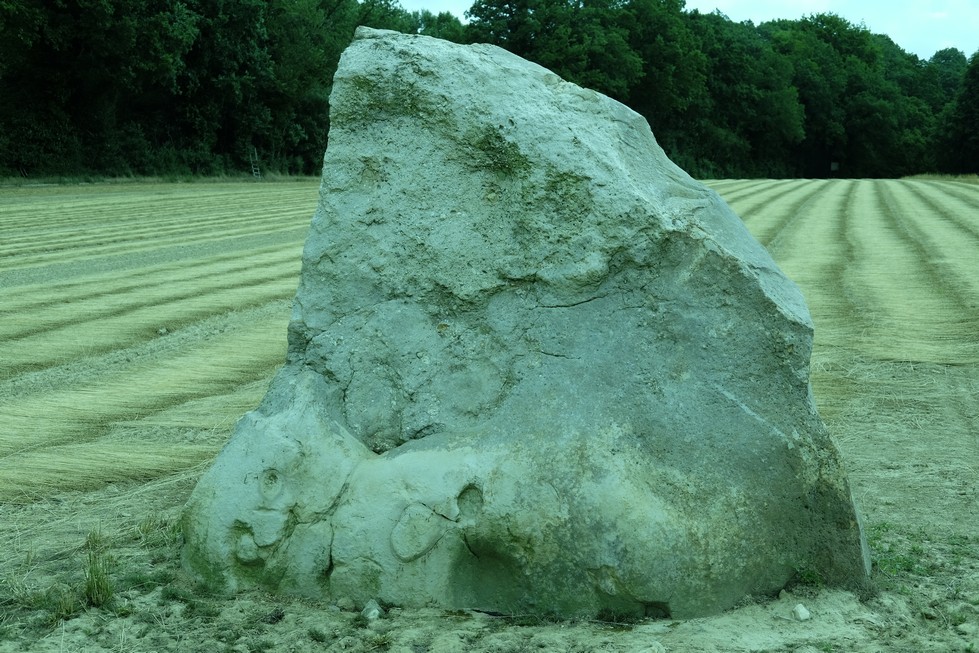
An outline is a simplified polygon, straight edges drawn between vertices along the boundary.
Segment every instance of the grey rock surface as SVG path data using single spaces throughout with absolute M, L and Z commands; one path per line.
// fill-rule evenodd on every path
M 436 606 L 566 616 L 701 616 L 727 609 L 748 595 L 775 594 L 801 572 L 818 574 L 827 584 L 860 587 L 868 578 L 868 554 L 839 455 L 814 407 L 808 378 L 813 327 L 803 297 L 720 198 L 667 160 L 642 117 L 609 98 L 563 81 L 545 69 L 489 45 L 460 46 L 425 37 L 362 29 L 341 59 L 331 99 L 331 129 L 319 205 L 308 237 L 289 335 L 289 354 L 260 407 L 240 420 L 231 440 L 199 483 L 185 511 L 185 563 L 196 575 L 227 590 L 258 586 L 367 605 Z

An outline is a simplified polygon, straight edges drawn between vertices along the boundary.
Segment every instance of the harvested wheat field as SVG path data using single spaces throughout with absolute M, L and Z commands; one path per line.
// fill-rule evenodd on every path
M 514 652 L 966 651 L 979 647 L 979 185 L 950 179 L 711 181 L 806 295 L 816 324 L 813 382 L 817 404 L 844 454 L 873 549 L 876 592 L 863 597 L 825 588 L 813 573 L 780 597 L 746 597 L 741 608 L 715 618 L 679 621 L 553 623 L 512 615 L 392 609 L 373 622 L 342 606 L 252 593 L 225 600 L 189 583 L 179 572 L 180 510 L 197 478 L 226 440 L 236 418 L 256 404 L 285 353 L 286 329 L 305 233 L 317 201 L 317 180 L 175 184 L 139 183 L 0 188 L 0 549 L 0 651 L 261 651 Z

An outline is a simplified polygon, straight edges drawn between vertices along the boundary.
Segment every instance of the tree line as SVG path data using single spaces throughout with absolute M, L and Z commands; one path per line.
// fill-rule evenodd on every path
M 0 175 L 211 175 L 245 171 L 256 152 L 264 168 L 287 174 L 317 174 L 328 141 L 330 85 L 340 54 L 360 25 L 424 34 L 462 43 L 489 42 L 549 68 L 566 79 L 610 95 L 645 116 L 662 146 L 677 163 L 699 177 L 896 177 L 923 172 L 974 173 L 979 171 L 979 55 L 944 48 L 925 61 L 882 36 L 831 13 L 762 23 L 734 22 L 721 14 L 685 10 L 684 0 L 475 0 L 464 24 L 450 13 L 408 12 L 394 0 L 0 0 Z

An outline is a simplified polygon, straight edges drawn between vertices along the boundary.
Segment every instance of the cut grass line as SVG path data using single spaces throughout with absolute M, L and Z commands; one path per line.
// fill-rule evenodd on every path
M 141 250 L 158 243 L 168 246 L 204 241 L 216 241 L 255 234 L 275 233 L 308 226 L 314 207 L 314 200 L 309 188 L 304 185 L 290 188 L 285 192 L 278 186 L 266 186 L 262 195 L 242 195 L 234 186 L 224 193 L 211 193 L 207 202 L 184 196 L 180 204 L 167 194 L 161 200 L 132 197 L 126 204 L 113 204 L 111 188 L 100 203 L 98 196 L 89 199 L 91 216 L 70 203 L 52 206 L 43 202 L 43 195 L 36 189 L 23 189 L 20 203 L 5 209 L 4 241 L 0 245 L 0 251 L 8 247 L 3 266 L 10 269 L 57 260 L 62 263 L 67 260 Z M 58 215 L 69 216 L 59 222 Z
M 42 265 L 54 262 L 59 263 L 74 262 L 121 253 L 129 254 L 150 251 L 159 247 L 170 247 L 182 245 L 198 245 L 204 242 L 212 243 L 216 246 L 222 242 L 245 236 L 271 235 L 292 230 L 299 226 L 299 220 L 292 223 L 274 227 L 267 224 L 258 224 L 238 229 L 217 229 L 206 232 L 191 232 L 178 238 L 157 241 L 153 240 L 125 241 L 109 245 L 93 247 L 78 251 L 72 251 L 70 256 L 63 251 L 57 251 L 54 247 L 37 255 L 21 257 L 7 261 L 0 269 L 7 271 Z
M 803 209 L 815 199 L 822 199 L 820 194 L 828 182 L 824 180 L 798 182 L 795 186 L 787 188 L 776 196 L 765 198 L 764 204 L 747 218 L 746 223 L 750 225 L 759 242 L 771 251 L 776 245 L 775 241 L 782 230 L 796 218 Z
M 918 202 L 925 204 L 940 220 L 950 222 L 960 229 L 962 234 L 971 238 L 974 246 L 979 247 L 979 192 L 976 193 L 976 204 L 974 205 L 949 192 L 946 185 L 934 185 L 903 181 L 898 184 L 900 191 L 912 194 Z
M 859 352 L 858 344 L 865 329 L 860 307 L 845 290 L 847 269 L 853 255 L 847 234 L 857 184 L 851 180 L 832 180 L 825 185 L 817 201 L 807 203 L 780 236 L 773 255 L 784 272 L 799 285 L 805 296 L 814 322 L 814 342 L 810 376 L 817 404 L 824 419 L 831 419 L 845 410 L 847 402 L 860 391 L 846 374 L 846 367 L 835 362 L 841 359 L 846 359 Z
M 205 318 L 234 310 L 239 310 L 265 304 L 276 299 L 286 299 L 294 295 L 299 275 L 290 262 L 285 269 L 269 279 L 246 279 L 232 287 L 212 288 L 206 293 L 197 294 L 193 289 L 183 295 L 168 298 L 165 292 L 159 301 L 152 301 L 152 297 L 138 308 L 106 313 L 78 323 L 42 330 L 20 338 L 0 342 L 0 358 L 5 362 L 0 371 L 0 380 L 30 370 L 35 370 L 124 348 L 159 336 Z M 38 349 L 37 338 L 43 338 L 45 347 Z
M 767 186 L 761 191 L 739 196 L 734 196 L 731 201 L 732 207 L 736 207 L 739 214 L 746 223 L 753 220 L 758 211 L 767 207 L 771 207 L 774 201 L 787 195 L 807 188 L 810 182 L 797 180 L 784 180 L 773 186 Z
M 735 203 L 742 207 L 749 207 L 755 204 L 754 199 L 766 196 L 770 192 L 775 191 L 786 183 L 794 183 L 781 180 L 744 180 L 736 182 L 733 186 L 725 186 L 722 190 L 718 190 L 725 201 L 733 207 Z
M 120 279 L 116 286 L 94 282 L 87 293 L 74 288 L 78 295 L 74 298 L 61 292 L 50 293 L 36 287 L 34 296 L 21 292 L 20 297 L 27 300 L 26 305 L 16 301 L 4 302 L 4 321 L 0 328 L 0 337 L 9 340 L 37 335 L 56 328 L 83 323 L 99 319 L 116 317 L 132 311 L 197 298 L 239 287 L 252 286 L 292 277 L 298 282 L 299 264 L 297 253 L 291 255 L 250 261 L 243 267 L 226 263 L 227 268 L 197 270 L 193 268 L 177 273 L 164 271 L 137 284 L 129 284 Z
M 729 189 L 744 185 L 747 180 L 733 179 L 710 179 L 708 180 L 698 180 L 702 183 L 720 193 L 722 189 Z
M 835 180 L 827 183 L 808 182 L 818 193 L 819 202 L 813 202 L 814 193 L 808 192 L 794 204 L 786 204 L 782 210 L 783 215 L 773 215 L 768 223 L 782 223 L 786 225 L 778 237 L 778 246 L 773 248 L 773 256 L 785 274 L 800 286 L 813 314 L 819 335 L 820 323 L 828 319 L 849 321 L 852 307 L 848 301 L 840 301 L 843 289 L 843 271 L 846 267 L 848 254 L 845 236 L 848 209 L 852 202 L 855 185 L 852 181 Z
M 900 213 L 901 208 L 887 201 L 886 186 L 896 181 L 859 181 L 853 214 L 861 219 L 853 221 L 854 255 L 847 289 L 857 294 L 853 301 L 865 307 L 871 326 L 864 335 L 862 345 L 869 354 L 884 360 L 903 360 L 948 363 L 979 362 L 974 322 L 956 298 L 948 295 L 944 284 L 923 249 L 900 225 L 908 218 Z
M 932 270 L 936 281 L 948 288 L 948 292 L 958 300 L 964 314 L 974 313 L 979 307 L 979 267 L 976 262 L 979 251 L 979 234 L 974 232 L 951 212 L 945 210 L 937 200 L 922 194 L 902 182 L 887 185 L 885 199 L 893 214 L 899 213 L 902 217 L 899 226 L 916 245 Z
M 107 216 L 114 214 L 116 220 L 137 219 L 140 223 L 173 221 L 174 215 L 195 225 L 201 216 L 225 214 L 236 207 L 260 212 L 285 206 L 308 206 L 311 212 L 315 205 L 315 185 L 271 185 L 249 190 L 235 185 L 222 185 L 211 191 L 191 190 L 176 185 L 144 184 L 128 187 L 110 184 L 99 184 L 89 193 L 64 192 L 67 187 L 22 188 L 4 191 L 4 201 L 0 207 L 0 227 L 12 236 L 19 234 L 29 236 L 40 227 L 56 231 L 66 229 L 98 229 L 107 225 Z
M 169 215 L 166 220 L 157 220 L 144 213 L 133 215 L 122 215 L 106 210 L 101 213 L 99 223 L 70 224 L 58 229 L 44 222 L 43 229 L 47 237 L 43 243 L 38 242 L 35 234 L 40 227 L 34 219 L 31 225 L 19 230 L 22 234 L 17 236 L 17 230 L 11 230 L 0 247 L 0 258 L 32 255 L 38 252 L 64 251 L 138 241 L 148 238 L 155 240 L 167 239 L 187 234 L 201 234 L 249 225 L 260 224 L 274 226 L 292 222 L 302 218 L 295 209 L 284 214 L 281 207 L 270 215 L 267 207 L 239 207 L 231 204 L 214 208 L 206 220 L 194 220 L 185 215 Z M 303 212 L 307 222 L 311 212 Z
M 0 457 L 67 443 L 91 441 L 101 436 L 115 422 L 131 420 L 194 399 L 228 391 L 241 384 L 264 377 L 284 362 L 287 316 L 280 316 L 245 325 L 241 328 L 221 333 L 189 351 L 158 361 L 134 365 L 116 371 L 100 381 L 74 387 L 25 396 L 0 404 Z
M 267 390 L 272 376 L 271 374 L 257 380 L 235 386 L 230 392 L 213 394 L 187 401 L 133 420 L 115 422 L 116 426 L 134 430 L 138 432 L 156 428 L 172 429 L 217 434 L 216 446 L 222 445 L 227 435 L 240 417 L 257 406 Z
M 841 347 L 853 350 L 865 326 L 862 321 L 859 308 L 845 291 L 846 268 L 853 255 L 847 232 L 856 185 L 852 180 L 832 180 L 827 182 L 813 181 L 802 182 L 810 186 L 801 203 L 782 205 L 781 213 L 775 208 L 767 224 L 781 223 L 785 225 L 771 248 L 773 257 L 786 275 L 800 286 L 810 309 L 815 328 L 815 341 L 817 348 Z M 760 225 L 750 222 L 747 227 L 753 232 Z M 815 194 L 808 193 L 815 187 L 819 192 Z
M 914 180 L 910 182 L 937 192 L 930 193 L 946 197 L 951 197 L 961 203 L 966 210 L 962 212 L 962 217 L 969 218 L 972 225 L 979 225 L 979 184 L 966 184 L 959 182 Z
M 282 246 L 236 251 L 194 260 L 190 265 L 184 261 L 110 273 L 84 276 L 76 280 L 25 285 L 5 291 L 5 299 L 0 308 L 0 315 L 30 314 L 33 323 L 39 328 L 61 325 L 60 318 L 46 317 L 44 309 L 55 307 L 70 312 L 74 321 L 84 316 L 83 303 L 88 300 L 103 298 L 124 293 L 146 293 L 161 285 L 178 284 L 224 275 L 229 277 L 258 268 L 271 268 L 292 260 L 298 269 L 301 255 L 301 243 Z M 15 337 L 19 333 L 8 329 L 8 324 L 0 323 L 0 338 Z
M 99 439 L 91 442 L 50 447 L 37 451 L 0 458 L 0 502 L 28 503 L 38 496 L 48 496 L 56 492 L 94 490 L 111 483 L 127 481 L 146 481 L 185 470 L 213 457 L 218 447 L 211 445 L 182 444 L 178 445 L 149 442 L 133 443 Z
M 47 222 L 43 223 L 43 231 L 47 234 L 46 242 L 40 244 L 34 234 L 40 225 L 34 224 L 9 234 L 0 248 L 0 257 L 29 256 L 38 252 L 73 250 L 122 242 L 138 241 L 148 237 L 157 240 L 184 234 L 205 233 L 260 221 L 255 219 L 260 213 L 249 215 L 235 212 L 229 214 L 226 208 L 212 215 L 205 221 L 189 222 L 185 215 L 170 215 L 164 221 L 144 213 L 133 215 L 120 215 L 116 212 L 104 209 L 99 223 L 80 220 L 75 224 L 67 224 L 57 228 Z

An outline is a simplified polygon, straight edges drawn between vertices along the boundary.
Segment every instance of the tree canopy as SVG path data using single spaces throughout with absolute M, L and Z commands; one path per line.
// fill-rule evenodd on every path
M 408 12 L 394 0 L 0 0 L 0 175 L 80 175 L 213 174 L 246 170 L 250 155 L 257 153 L 264 167 L 285 173 L 315 173 L 327 146 L 330 84 L 340 56 L 358 24 L 422 34 L 462 43 L 489 42 L 549 68 L 566 79 L 610 95 L 643 115 L 670 156 L 694 175 L 718 177 L 773 176 L 831 176 L 890 177 L 922 172 L 979 172 L 979 61 L 956 49 L 943 49 L 924 61 L 887 38 L 832 13 L 755 24 L 685 9 L 684 0 L 474 0 L 464 23 L 450 13 Z

